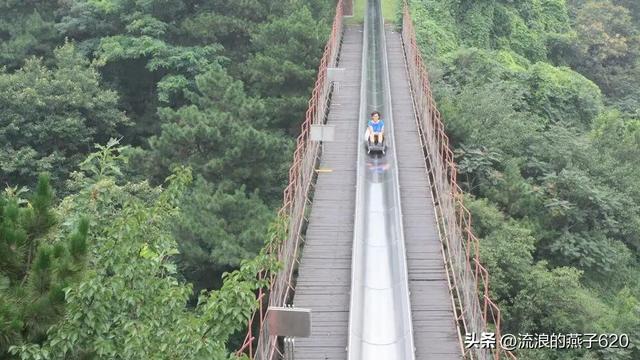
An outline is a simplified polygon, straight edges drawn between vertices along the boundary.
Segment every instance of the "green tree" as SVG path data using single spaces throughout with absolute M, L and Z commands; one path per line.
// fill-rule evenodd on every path
M 290 153 L 290 142 L 278 132 L 263 130 L 259 120 L 249 117 L 257 108 L 246 104 L 252 104 L 256 101 L 245 96 L 239 84 L 221 69 L 217 69 L 198 76 L 196 80 L 198 91 L 188 95 L 193 105 L 185 106 L 177 110 L 162 109 L 159 115 L 163 118 L 162 133 L 158 136 L 151 139 L 147 163 L 154 166 L 148 172 L 159 178 L 166 176 L 173 167 L 180 164 L 189 164 L 195 173 L 214 185 L 223 183 L 235 187 L 246 185 L 246 190 L 250 192 L 259 189 L 264 198 L 274 201 L 278 199 L 284 184 Z
M 638 28 L 633 22 L 630 12 L 627 8 L 613 4 L 609 1 L 589 1 L 577 10 L 576 29 L 578 36 L 578 45 L 579 55 L 574 62 L 577 69 L 596 82 L 606 94 L 618 98 L 632 92 L 637 100 L 638 93 L 634 91 L 635 87 L 625 80 L 631 74 L 636 82 L 639 78 L 636 71 L 631 69 L 637 68 L 637 60 L 640 53 L 640 40 Z
M 159 132 L 159 124 L 156 113 L 157 107 L 161 105 L 179 106 L 183 100 L 181 96 L 183 88 L 194 87 L 193 79 L 195 75 L 206 70 L 212 64 L 216 64 L 221 58 L 222 47 L 216 43 L 188 45 L 193 42 L 179 34 L 176 24 L 196 10 L 197 4 L 183 1 L 96 1 L 85 0 L 65 3 L 60 7 L 61 19 L 58 26 L 65 34 L 78 42 L 78 46 L 86 55 L 95 58 L 105 80 L 111 87 L 117 90 L 121 97 L 120 105 L 136 124 L 123 133 L 129 143 L 138 145 L 145 143 L 146 138 Z
M 628 61 L 629 56 L 637 56 L 637 35 L 628 9 L 614 5 L 609 1 L 589 1 L 577 12 L 576 27 L 579 39 L 584 61 L 591 61 L 595 64 L 605 65 L 613 65 Z
M 85 217 L 73 222 L 77 227 L 64 224 L 56 226 L 57 220 L 52 208 L 53 194 L 47 175 L 41 175 L 39 179 L 36 191 L 28 200 L 20 199 L 21 192 L 12 191 L 0 196 L 0 297 L 1 301 L 0 311 L 0 356 L 4 358 L 10 355 L 7 352 L 10 346 L 29 342 L 40 343 L 45 340 L 48 328 L 61 319 L 64 313 L 65 302 L 63 289 L 75 281 L 84 265 L 87 248 L 87 239 L 89 224 Z
M 602 96 L 599 88 L 593 83 L 578 73 L 568 68 L 559 68 L 543 63 L 537 63 L 531 67 L 527 75 L 526 83 L 531 89 L 526 99 L 532 112 L 539 114 L 541 118 L 551 122 L 561 122 L 567 125 L 588 128 L 593 120 L 603 108 Z
M 11 351 L 21 359 L 56 359 L 79 358 L 112 359 L 152 358 L 157 359 L 230 358 L 225 346 L 229 336 L 242 328 L 257 305 L 254 291 L 268 283 L 255 279 L 259 269 L 275 270 L 277 265 L 273 257 L 262 254 L 252 260 L 243 262 L 239 270 L 224 275 L 224 283 L 220 290 L 200 293 L 197 308 L 190 310 L 185 306 L 192 290 L 191 286 L 177 281 L 174 256 L 178 254 L 177 245 L 171 234 L 171 224 L 178 212 L 176 201 L 181 197 L 191 179 L 189 170 L 178 170 L 169 178 L 166 189 L 150 187 L 147 183 L 129 183 L 121 181 L 118 170 L 125 151 L 115 141 L 101 147 L 83 163 L 82 172 L 74 174 L 74 182 L 79 192 L 64 199 L 58 211 L 68 219 L 90 216 L 93 230 L 89 234 L 90 249 L 88 253 L 91 269 L 84 273 L 81 281 L 70 285 L 64 291 L 66 306 L 64 319 L 50 329 L 47 339 L 41 344 L 28 343 L 13 347 Z
M 526 275 L 525 287 L 515 297 L 512 309 L 512 317 L 508 322 L 507 327 L 521 332 L 538 333 L 586 333 L 594 331 L 594 325 L 606 310 L 602 303 L 580 284 L 580 272 L 574 268 L 561 267 L 548 270 L 546 262 L 538 262 Z
M 208 71 L 211 66 L 221 64 L 226 65 L 233 76 L 240 76 L 246 60 L 257 52 L 278 60 L 270 65 L 278 65 L 275 75 L 273 69 L 268 69 L 269 76 L 258 80 L 267 92 L 257 91 L 260 96 L 268 95 L 274 99 L 269 105 L 273 114 L 270 118 L 280 120 L 283 111 L 298 123 L 303 112 L 328 29 L 315 20 L 304 4 L 308 2 L 316 12 L 327 7 L 317 1 L 292 1 L 280 2 L 254 0 L 231 4 L 226 1 L 175 1 L 169 4 L 165 1 L 106 1 L 98 2 L 85 0 L 65 4 L 60 11 L 64 14 L 58 26 L 64 33 L 80 42 L 80 46 L 87 54 L 97 57 L 104 76 L 122 95 L 122 103 L 137 125 L 126 134 L 134 144 L 143 144 L 145 138 L 160 132 L 155 111 L 158 106 L 170 106 L 174 108 L 184 105 L 183 90 L 195 90 L 194 76 Z M 295 111 L 287 113 L 287 106 L 295 104 Z M 259 75 L 260 68 L 257 74 L 242 76 L 247 79 Z M 272 86 L 271 79 L 276 79 L 277 86 Z M 258 88 L 254 80 L 250 88 Z M 293 70 L 284 74 L 285 69 Z
M 263 102 L 245 95 L 241 82 L 233 79 L 223 69 L 217 68 L 196 77 L 198 92 L 186 92 L 192 104 L 176 110 L 162 109 L 160 115 L 164 122 L 160 136 L 150 139 L 150 150 L 138 153 L 134 163 L 154 176 L 157 181 L 168 174 L 172 168 L 185 163 L 191 166 L 198 180 L 180 200 L 183 213 L 176 222 L 173 231 L 181 250 L 180 264 L 183 275 L 199 288 L 217 286 L 216 277 L 211 275 L 238 266 L 241 260 L 255 255 L 264 241 L 265 228 L 272 216 L 272 208 L 281 201 L 281 194 L 286 178 L 291 143 L 279 133 L 265 129 L 266 125 L 259 120 Z
M 217 281 L 213 275 L 240 266 L 242 260 L 256 256 L 264 244 L 269 224 L 273 221 L 273 211 L 265 205 L 257 193 L 247 194 L 244 188 L 226 191 L 223 185 L 214 186 L 199 177 L 180 200 L 181 213 L 174 223 L 173 232 L 178 242 L 180 252 L 179 261 L 181 272 L 195 287 L 197 292 L 202 288 L 209 288 L 215 286 Z
M 271 127 L 286 130 L 295 134 L 299 129 L 299 124 L 303 121 L 308 98 L 315 80 L 318 63 L 327 39 L 327 27 L 325 23 L 314 19 L 311 12 L 307 7 L 301 5 L 292 9 L 291 13 L 281 18 L 261 24 L 251 36 L 253 53 L 244 65 L 244 77 L 251 93 L 265 98 L 266 105 L 269 110 L 268 120 Z
M 633 0 L 615 0 L 612 2 L 616 5 L 623 6 L 630 10 L 631 13 L 634 17 L 637 24 L 640 19 L 640 4 L 637 2 Z
M 38 59 L 31 59 L 19 70 L 14 73 L 0 72 L 0 143 L 4 144 L 0 150 L 0 182 L 15 184 L 30 184 L 38 173 L 44 171 L 50 172 L 54 183 L 65 178 L 69 172 L 90 149 L 93 143 L 105 141 L 110 136 L 116 135 L 118 128 L 128 123 L 123 113 L 117 109 L 117 94 L 101 87 L 99 74 L 74 48 L 73 44 L 66 44 L 55 51 L 54 67 L 48 68 Z
M 437 55 L 443 55 L 452 51 L 458 48 L 459 41 L 457 32 L 455 17 L 455 9 L 451 8 L 450 1 L 420 1 L 422 2 L 411 1 L 412 4 L 417 3 L 411 6 L 411 12 L 413 16 L 415 29 L 418 35 L 417 40 L 423 53 L 429 58 L 433 58 Z
M 514 220 L 507 220 L 505 214 L 501 212 L 485 199 L 467 199 L 465 202 L 472 214 L 474 222 L 474 231 L 481 239 L 481 256 L 482 262 L 490 270 L 492 295 L 503 304 L 512 306 L 515 297 L 522 289 L 525 283 L 525 276 L 531 269 L 533 265 L 533 253 L 535 249 L 535 239 L 532 235 L 532 231 Z M 508 312 L 506 317 L 511 317 Z
M 50 1 L 19 1 L 11 0 L 0 2 L 0 69 L 4 66 L 11 70 L 19 68 L 28 57 L 37 56 L 49 58 L 55 46 L 62 38 L 55 26 L 54 13 L 58 4 Z

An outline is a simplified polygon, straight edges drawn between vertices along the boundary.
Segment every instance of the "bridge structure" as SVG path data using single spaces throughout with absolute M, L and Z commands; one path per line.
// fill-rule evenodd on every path
M 367 0 L 364 25 L 345 25 L 343 0 L 338 0 L 330 37 L 321 60 L 316 81 L 297 143 L 280 214 L 287 220 L 286 237 L 272 243 L 268 251 L 276 255 L 283 265 L 278 272 L 261 272 L 260 277 L 270 282 L 270 288 L 258 294 L 259 308 L 250 320 L 244 344 L 240 351 L 255 359 L 515 359 L 514 355 L 500 346 L 501 330 L 499 307 L 489 297 L 489 276 L 479 259 L 479 242 L 471 230 L 471 217 L 463 202 L 463 193 L 456 181 L 456 167 L 439 111 L 433 98 L 427 71 L 418 46 L 408 3 L 403 1 L 401 32 L 384 26 L 379 0 Z M 308 308 L 312 312 L 311 335 L 303 338 L 284 338 L 274 334 L 266 319 L 269 306 Z M 364 148 L 366 122 L 371 111 L 381 111 L 389 150 L 384 156 L 369 156 Z M 313 125 L 331 125 L 335 131 L 335 139 L 321 143 L 310 138 Z M 464 339 L 478 341 L 485 334 L 495 334 L 494 347 L 466 346 Z M 330 80 L 330 73 L 338 68 L 344 69 L 338 82 Z

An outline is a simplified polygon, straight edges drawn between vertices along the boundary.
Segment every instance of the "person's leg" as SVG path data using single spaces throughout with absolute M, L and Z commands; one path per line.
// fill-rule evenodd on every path
M 382 143 L 383 143 L 384 134 L 382 133 L 380 133 L 379 136 L 379 142 Z

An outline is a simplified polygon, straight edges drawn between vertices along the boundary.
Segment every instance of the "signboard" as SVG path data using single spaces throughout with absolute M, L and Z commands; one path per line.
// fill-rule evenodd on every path
M 310 140 L 315 141 L 325 141 L 329 142 L 334 141 L 335 137 L 335 125 L 313 124 L 312 123 L 310 131 Z
M 297 337 L 309 337 L 311 332 L 311 309 L 288 307 L 274 307 L 270 306 L 267 310 L 266 319 L 270 335 Z
M 344 80 L 345 72 L 345 68 L 333 68 L 329 67 L 331 68 L 327 68 L 327 79 L 331 82 L 340 82 L 343 78 Z

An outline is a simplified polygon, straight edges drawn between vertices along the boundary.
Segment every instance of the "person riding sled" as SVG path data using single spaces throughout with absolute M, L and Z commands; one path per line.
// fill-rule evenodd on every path
M 371 119 L 368 121 L 367 136 L 368 141 L 373 144 L 383 143 L 384 133 L 384 121 L 380 119 L 380 114 L 377 110 L 371 113 Z

